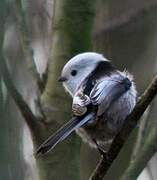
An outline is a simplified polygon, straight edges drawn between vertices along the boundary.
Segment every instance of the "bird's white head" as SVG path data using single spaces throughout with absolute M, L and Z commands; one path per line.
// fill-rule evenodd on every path
M 93 52 L 85 52 L 87 53 L 82 53 L 75 56 L 68 61 L 63 68 L 62 73 L 61 71 L 61 76 L 59 79 L 59 81 L 63 82 L 63 84 L 66 90 L 73 96 L 83 80 L 96 68 L 97 64 L 101 61 L 109 61 L 101 54 L 100 54 Z

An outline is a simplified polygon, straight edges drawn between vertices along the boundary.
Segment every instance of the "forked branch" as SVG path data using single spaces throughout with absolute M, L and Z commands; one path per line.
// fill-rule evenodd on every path
M 14 100 L 16 104 L 24 118 L 27 124 L 31 131 L 31 132 L 35 133 L 39 126 L 40 122 L 35 116 L 32 112 L 28 105 L 25 101 L 22 96 L 18 91 L 14 85 L 12 81 L 11 77 L 6 64 L 5 60 L 1 55 L 0 60 L 0 68 L 3 78 L 3 79 L 8 91 Z

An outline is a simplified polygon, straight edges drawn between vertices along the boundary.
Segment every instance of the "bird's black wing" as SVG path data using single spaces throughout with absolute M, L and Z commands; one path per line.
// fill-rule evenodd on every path
M 104 77 L 104 78 L 96 83 L 92 90 L 90 94 L 90 99 L 93 105 L 98 105 L 99 109 L 98 110 L 98 115 L 100 115 L 104 113 L 110 106 L 113 102 L 114 102 L 121 96 L 130 89 L 130 88 L 132 84 L 130 79 L 124 75 L 120 74 L 115 74 L 113 75 Z
M 48 152 L 55 147 L 58 143 L 62 141 L 75 130 L 77 129 L 93 118 L 95 114 L 94 112 L 89 113 L 87 112 L 86 114 L 81 117 L 75 117 L 70 120 L 72 121 L 70 121 L 59 129 L 56 133 L 49 137 L 38 149 L 36 153 L 39 154 L 44 154 Z

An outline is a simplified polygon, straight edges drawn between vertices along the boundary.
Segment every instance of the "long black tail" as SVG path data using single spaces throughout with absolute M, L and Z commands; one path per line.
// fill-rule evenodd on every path
M 69 122 L 62 127 L 54 134 L 47 139 L 38 149 L 36 153 L 39 154 L 44 154 L 48 152 L 54 148 L 58 143 L 62 141 L 75 130 L 77 129 L 93 118 L 94 118 L 95 113 L 91 112 L 93 113 L 86 114 L 85 116 L 81 117 L 76 117 L 72 118 Z

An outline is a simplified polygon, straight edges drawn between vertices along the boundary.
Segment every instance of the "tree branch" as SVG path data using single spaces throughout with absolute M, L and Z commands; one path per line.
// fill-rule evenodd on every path
M 40 79 L 40 75 L 38 71 L 37 70 L 35 62 L 33 55 L 33 49 L 30 44 L 31 44 L 31 41 L 30 36 L 31 32 L 29 31 L 28 26 L 26 21 L 26 17 L 24 11 L 23 13 L 22 5 L 20 0 L 16 0 L 15 3 L 15 7 L 17 15 L 16 17 L 17 19 L 18 28 L 19 30 L 21 43 L 23 52 L 28 62 L 27 62 L 29 70 L 30 70 L 33 76 L 37 82 L 39 89 L 42 92 L 45 86 L 45 83 L 43 79 L 43 82 L 41 77 Z
M 37 119 L 30 109 L 26 102 L 24 100 L 20 93 L 18 92 L 11 79 L 10 74 L 7 67 L 6 63 L 3 56 L 1 54 L 0 57 L 0 68 L 3 78 L 5 84 L 7 88 L 7 89 L 11 95 L 19 109 L 25 120 L 27 124 L 31 131 L 31 133 L 38 133 L 38 128 L 41 122 Z
M 137 179 L 137 178 L 143 169 L 144 169 L 148 162 L 155 153 L 156 153 L 157 149 L 156 143 L 157 137 L 157 123 L 156 121 L 151 125 L 150 132 L 148 133 L 148 137 L 146 139 L 142 149 L 139 151 L 141 152 L 137 154 L 139 155 L 135 157 L 137 158 L 132 159 L 131 162 L 121 178 L 119 179 L 122 180 L 128 180 Z
M 100 161 L 91 177 L 91 180 L 102 180 L 105 175 L 112 164 L 113 162 L 116 158 L 124 144 L 127 139 L 129 135 L 135 127 L 138 121 L 148 106 L 152 101 L 156 95 L 157 93 L 157 76 L 155 76 L 152 81 L 148 88 L 147 88 L 143 94 L 139 99 L 133 111 L 132 112 L 125 121 L 125 122 L 121 130 L 118 135 L 117 135 L 113 141 L 109 150 L 105 156 L 100 159 Z

